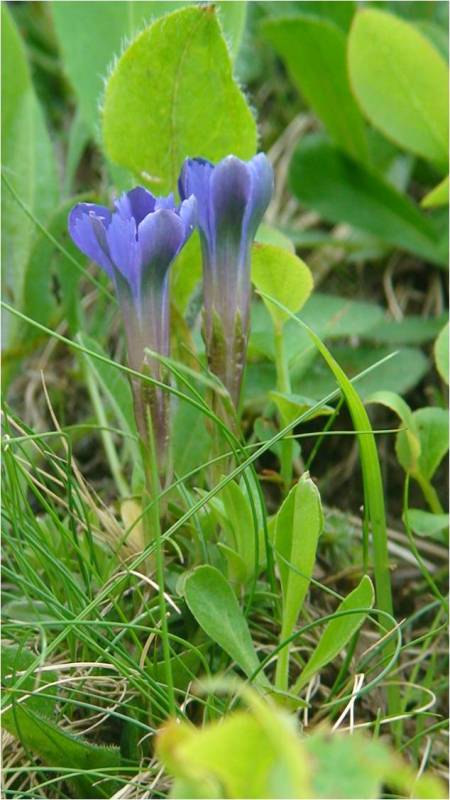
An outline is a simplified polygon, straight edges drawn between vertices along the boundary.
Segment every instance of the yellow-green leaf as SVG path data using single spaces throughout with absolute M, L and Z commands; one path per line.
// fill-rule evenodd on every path
M 106 152 L 114 162 L 129 169 L 159 193 L 174 190 L 181 166 L 187 156 L 200 156 L 216 161 L 231 153 L 245 159 L 250 158 L 256 151 L 256 124 L 244 97 L 233 77 L 230 57 L 213 5 L 198 7 L 187 7 L 157 20 L 137 37 L 120 58 L 107 83 L 103 111 L 103 136 Z
M 400 146 L 434 162 L 446 164 L 448 160 L 448 71 L 444 60 L 428 39 L 423 36 L 413 25 L 398 17 L 375 9 L 367 9 L 356 15 L 349 35 L 348 58 L 350 80 L 356 97 L 362 109 L 372 123 Z
M 256 288 L 276 299 L 294 313 L 300 310 L 310 295 L 313 287 L 313 280 L 311 272 L 305 263 L 295 255 L 278 247 L 267 244 L 254 244 L 252 251 L 252 280 Z M 288 318 L 288 314 L 268 300 L 263 299 L 276 327 L 281 326 Z

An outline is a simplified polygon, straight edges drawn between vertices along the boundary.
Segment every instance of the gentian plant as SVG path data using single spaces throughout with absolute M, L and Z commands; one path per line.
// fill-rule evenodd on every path
M 169 331 L 169 267 L 193 231 L 196 221 L 196 199 L 192 196 L 187 198 L 177 207 L 172 196 L 157 197 L 142 187 L 137 187 L 119 197 L 113 211 L 101 205 L 82 203 L 75 206 L 70 213 L 68 222 L 69 232 L 74 242 L 81 251 L 105 270 L 114 283 L 126 331 L 129 366 L 134 370 L 144 372 L 156 381 L 163 382 L 166 376 L 160 360 L 148 354 L 147 349 L 165 358 L 169 353 L 170 338 Z M 148 444 L 150 432 L 153 436 L 160 474 L 164 474 L 167 462 L 169 423 L 168 392 L 161 387 L 151 386 L 134 377 L 132 385 L 137 425 L 142 441 Z M 153 428 L 149 432 L 149 419 Z
M 201 237 L 203 265 L 204 315 L 204 336 L 209 367 L 220 379 L 228 391 L 235 407 L 238 406 L 243 373 L 245 365 L 249 326 L 251 285 L 250 274 L 250 251 L 256 232 L 271 198 L 273 190 L 273 170 L 266 156 L 260 153 L 246 163 L 231 154 L 216 165 L 202 158 L 186 159 L 179 178 L 179 192 L 183 200 L 194 194 L 198 204 L 198 223 Z

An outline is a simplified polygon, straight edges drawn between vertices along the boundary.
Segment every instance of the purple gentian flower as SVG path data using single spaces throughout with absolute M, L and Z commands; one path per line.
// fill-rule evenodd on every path
M 199 226 L 202 246 L 205 319 L 205 338 L 209 364 L 212 371 L 219 376 L 229 392 L 234 404 L 238 405 L 242 375 L 244 370 L 248 337 L 251 283 L 250 270 L 250 249 L 258 227 L 272 196 L 274 179 L 272 167 L 266 156 L 260 153 L 246 163 L 231 154 L 215 166 L 204 158 L 186 159 L 179 180 L 179 190 L 182 200 L 192 195 L 197 198 Z
M 114 211 L 100 205 L 85 203 L 77 204 L 69 214 L 68 226 L 71 237 L 81 251 L 105 270 L 114 283 L 125 324 L 129 363 L 132 368 L 139 371 L 148 369 L 152 377 L 161 381 L 163 371 L 160 362 L 145 355 L 145 347 L 166 357 L 169 353 L 169 267 L 191 234 L 196 224 L 196 200 L 192 195 L 176 207 L 172 194 L 167 197 L 154 197 L 152 193 L 140 186 L 122 195 L 116 202 Z M 138 427 L 145 441 L 147 426 L 144 401 L 149 400 L 157 448 L 160 456 L 167 437 L 167 393 L 157 389 L 144 396 L 140 382 L 132 381 Z

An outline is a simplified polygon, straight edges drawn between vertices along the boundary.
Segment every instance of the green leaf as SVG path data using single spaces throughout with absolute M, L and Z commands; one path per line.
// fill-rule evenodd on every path
M 421 204 L 422 208 L 433 208 L 443 206 L 449 204 L 449 177 L 447 176 L 432 190 L 422 199 Z
M 258 533 L 255 529 L 250 502 L 243 490 L 235 481 L 230 481 L 219 494 L 223 503 L 225 515 L 230 525 L 234 538 L 234 546 L 245 567 L 245 579 L 249 581 L 255 572 L 256 565 L 255 537 Z M 264 553 L 259 552 L 259 561 Z
M 24 285 L 24 312 L 33 319 L 49 327 L 56 327 L 63 316 L 68 321 L 72 332 L 77 328 L 78 288 L 83 268 L 88 261 L 73 243 L 67 231 L 67 219 L 70 209 L 78 202 L 93 201 L 91 195 L 79 195 L 68 200 L 52 215 L 45 229 L 80 265 L 80 271 L 75 267 L 74 263 L 57 248 L 46 233 L 41 232 L 35 238 L 26 269 Z M 38 330 L 28 330 L 21 333 L 24 343 L 40 335 Z M 59 287 L 58 297 L 55 293 L 55 285 Z
M 214 567 L 208 565 L 204 565 L 197 568 L 187 576 L 184 587 L 185 597 L 188 607 L 198 623 L 208 636 L 222 648 L 241 668 L 249 678 L 259 669 L 259 661 L 254 647 L 246 620 L 230 585 L 220 571 Z M 257 683 L 268 684 L 261 672 L 256 679 Z
M 262 223 L 259 227 L 256 236 L 255 241 L 260 244 L 265 244 L 274 245 L 295 254 L 295 247 L 292 241 L 288 236 L 278 229 L 266 223 Z
M 290 183 L 293 193 L 305 206 L 314 208 L 329 222 L 345 222 L 378 237 L 384 242 L 413 253 L 442 266 L 446 266 L 447 260 L 435 229 L 406 196 L 401 194 L 383 179 L 335 148 L 319 135 L 310 135 L 302 139 L 294 154 L 290 169 Z
M 5 705 L 2 711 L 2 723 L 13 735 L 18 736 L 15 716 L 17 707 L 24 707 L 43 716 L 50 717 L 55 710 L 57 698 L 57 675 L 55 671 L 47 671 L 39 673 L 37 677 L 32 674 L 21 680 L 19 687 L 14 691 L 16 681 L 21 677 L 21 673 L 26 671 L 35 660 L 35 655 L 29 650 L 15 646 L 1 646 L 1 670 L 3 690 L 3 697 Z M 8 688 L 11 695 L 6 699 Z M 12 703 L 11 710 L 6 706 Z M 29 698 L 22 699 L 29 693 Z M 16 705 L 20 699 L 20 706 Z M 52 685 L 47 688 L 47 683 Z
M 414 423 L 418 432 L 420 444 L 420 455 L 415 470 L 428 481 L 431 480 L 439 465 L 449 449 L 449 425 L 448 412 L 442 408 L 434 407 L 428 407 L 416 410 L 413 414 Z M 404 468 L 409 469 L 408 463 L 405 458 L 405 433 L 401 430 L 398 435 L 397 446 L 397 454 Z
M 341 297 L 320 292 L 314 292 L 305 305 L 301 314 L 302 321 L 313 327 L 316 333 L 323 338 L 339 338 L 369 335 L 372 328 L 381 327 L 381 321 L 384 325 L 384 310 L 375 303 Z M 293 320 L 291 327 L 299 336 L 299 329 Z
M 317 3 L 306 0 L 298 0 L 294 4 L 296 13 L 303 15 L 313 16 L 332 22 L 345 32 L 349 30 L 357 5 L 353 0 L 339 0 L 339 3 L 334 0 L 322 0 Z
M 357 613 L 339 616 L 329 621 L 317 645 L 295 685 L 294 691 L 298 692 L 306 685 L 314 674 L 322 669 L 338 655 L 361 626 L 367 616 L 368 611 Z M 373 607 L 374 599 L 374 589 L 370 579 L 366 574 L 359 584 L 339 605 L 335 613 L 338 615 L 342 612 L 354 609 L 369 609 Z
M 35 661 L 35 657 L 30 651 L 13 647 L 2 648 L 2 681 L 10 690 L 13 700 L 13 707 L 2 710 L 2 724 L 4 729 L 20 740 L 25 750 L 35 753 L 50 767 L 68 769 L 81 773 L 69 780 L 77 796 L 89 798 L 108 797 L 118 788 L 114 781 L 102 782 L 101 787 L 93 785 L 104 768 L 120 766 L 120 754 L 117 748 L 98 747 L 64 732 L 50 718 L 55 710 L 57 686 L 45 686 L 57 681 L 56 671 L 46 671 L 41 674 L 38 685 L 33 674 L 22 680 L 17 692 L 11 691 L 19 677 L 18 672 L 26 670 Z M 95 775 L 89 778 L 82 774 L 87 770 L 93 770 Z M 30 697 L 18 703 L 19 697 L 24 696 L 29 692 L 34 692 Z
M 346 54 L 346 36 L 334 23 L 311 16 L 300 16 L 289 18 L 268 20 L 262 26 L 264 35 L 272 44 L 285 63 L 292 78 L 307 102 L 313 109 L 336 144 L 350 155 L 361 161 L 368 161 L 368 149 L 364 120 L 351 92 L 347 73 Z
M 230 59 L 213 6 L 183 9 L 156 21 L 135 39 L 118 61 L 107 83 L 103 111 L 103 135 L 106 152 L 112 160 L 129 169 L 160 193 L 175 189 L 180 167 L 187 156 L 201 156 L 215 161 L 231 153 L 243 158 L 250 158 L 256 151 L 256 124 L 242 93 L 233 79 Z
M 421 350 L 414 348 L 399 348 L 394 357 L 358 381 L 357 388 L 360 395 L 364 398 L 381 389 L 399 394 L 404 394 L 416 385 L 428 371 L 429 367 L 428 360 Z M 312 365 L 305 357 L 305 370 L 301 360 L 298 369 L 292 379 L 293 389 L 315 399 L 322 397 L 334 388 L 336 384 L 332 376 L 321 361 L 315 360 Z M 392 348 L 384 347 L 380 348 L 360 345 L 359 347 L 337 346 L 332 350 L 348 376 L 352 377 L 393 352 Z
M 350 79 L 356 97 L 363 111 L 374 125 L 400 146 L 434 162 L 444 164 L 448 163 L 448 75 L 446 63 L 429 41 L 411 24 L 392 15 L 375 9 L 366 9 L 355 16 L 349 37 L 348 58 Z
M 431 538 L 441 542 L 445 541 L 445 530 L 448 534 L 449 520 L 449 514 L 439 514 L 419 509 L 409 508 L 406 513 L 406 520 L 408 525 L 412 530 L 416 534 L 427 538 Z
M 81 355 L 95 376 L 101 388 L 103 394 L 121 429 L 128 434 L 126 441 L 126 447 L 130 450 L 134 466 L 141 463 L 140 451 L 136 438 L 136 428 L 131 388 L 128 379 L 115 367 L 97 359 L 93 358 L 86 354 Z M 97 341 L 85 334 L 80 332 L 75 339 L 84 347 L 106 357 L 107 355 Z
M 280 636 L 281 642 L 292 634 L 303 605 L 310 583 L 315 563 L 318 540 L 323 526 L 323 517 L 319 492 L 308 473 L 304 473 L 296 486 L 292 489 L 282 505 L 277 515 L 275 525 L 275 553 L 281 582 L 283 601 L 282 623 Z M 289 650 L 286 645 L 280 653 L 277 666 L 277 686 L 287 690 L 288 680 L 288 662 Z
M 435 339 L 444 322 L 447 318 L 447 314 L 436 317 L 425 318 L 415 315 L 409 315 L 398 321 L 384 318 L 382 324 L 378 324 L 367 331 L 367 337 L 375 341 L 389 344 L 392 346 L 402 344 L 422 344 Z
M 77 95 L 79 117 L 87 126 L 90 136 L 97 138 L 99 134 L 100 103 L 104 90 L 104 82 L 114 61 L 122 53 L 124 41 L 129 41 L 146 25 L 163 15 L 183 8 L 187 3 L 174 0 L 165 0 L 161 2 L 144 0 L 131 0 L 105 3 L 92 0 L 88 3 L 66 0 L 66 2 L 51 2 L 51 10 L 53 22 L 63 58 L 64 69 Z M 245 2 L 232 3 L 219 3 L 219 17 L 234 55 L 238 50 L 245 24 Z
M 252 258 L 251 271 L 252 281 L 256 288 L 274 297 L 291 311 L 296 312 L 303 306 L 311 293 L 313 286 L 313 280 L 310 270 L 304 262 L 292 253 L 272 245 L 262 245 L 254 244 L 252 251 Z M 264 300 L 275 326 L 282 326 L 289 316 L 283 310 Z
M 254 701 L 252 711 L 238 711 L 227 715 L 224 719 L 211 722 L 198 730 L 184 723 L 169 722 L 159 733 L 157 740 L 157 755 L 169 772 L 177 778 L 170 797 L 215 798 L 304 798 L 311 797 L 309 782 L 311 766 L 304 752 L 304 747 L 289 718 L 272 706 L 258 707 Z
M 176 473 L 181 477 L 208 460 L 210 451 L 211 439 L 205 424 L 206 417 L 193 406 L 186 402 L 181 402 L 176 411 L 171 438 L 174 466 Z
M 42 112 L 35 94 L 22 40 L 5 3 L 2 8 L 2 169 L 5 176 L 22 201 L 41 222 L 45 222 L 58 200 L 57 176 L 54 155 Z M 27 265 L 35 232 L 33 224 L 6 187 L 3 194 L 2 235 L 2 281 L 3 293 L 16 308 L 23 309 L 23 294 Z M 3 345 L 5 349 L 12 344 L 16 334 L 16 327 L 9 316 L 3 320 L 4 326 Z
M 441 331 L 435 342 L 434 349 L 434 355 L 437 369 L 444 381 L 449 385 L 449 346 L 450 326 L 448 322 L 447 324 Z

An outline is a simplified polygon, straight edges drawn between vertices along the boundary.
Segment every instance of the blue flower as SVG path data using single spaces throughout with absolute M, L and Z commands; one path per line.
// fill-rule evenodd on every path
M 256 232 L 271 198 L 273 190 L 273 170 L 267 157 L 262 152 L 246 163 L 231 154 L 216 165 L 200 158 L 186 159 L 179 180 L 179 190 L 182 200 L 194 194 L 198 205 L 198 224 L 202 243 L 205 320 L 205 339 L 210 368 L 219 376 L 237 406 L 245 360 L 248 335 L 251 285 L 250 274 L 250 251 Z
M 155 379 L 161 380 L 162 371 L 160 362 L 145 356 L 145 347 L 163 356 L 169 355 L 169 267 L 191 234 L 196 224 L 196 201 L 194 197 L 187 198 L 179 206 L 175 205 L 173 194 L 166 197 L 156 197 L 144 188 L 138 187 L 122 195 L 115 203 L 115 211 L 96 204 L 80 203 L 71 210 L 68 221 L 69 233 L 74 242 L 83 253 L 98 264 L 111 278 L 115 286 L 124 321 L 127 339 L 129 365 L 137 371 L 147 368 Z M 157 440 L 165 435 L 164 431 L 159 434 L 158 427 L 166 429 L 165 410 L 167 397 L 155 390 L 151 398 L 153 421 Z M 136 382 L 132 382 L 135 399 L 137 422 L 143 436 L 147 428 L 142 393 Z

